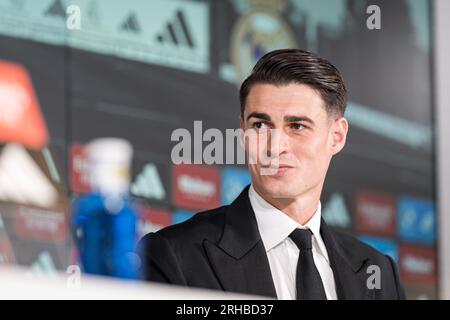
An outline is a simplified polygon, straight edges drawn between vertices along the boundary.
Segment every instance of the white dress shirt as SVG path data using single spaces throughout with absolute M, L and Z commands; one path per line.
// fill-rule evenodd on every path
M 261 197 L 254 189 L 252 184 L 249 190 L 249 198 L 256 217 L 258 227 L 267 255 L 278 299 L 289 300 L 296 300 L 296 273 L 299 254 L 299 249 L 289 236 L 296 228 L 309 229 L 313 232 L 312 241 L 312 251 L 314 261 L 322 280 L 324 287 L 326 296 L 328 300 L 337 300 L 334 276 L 330 265 L 327 251 L 320 234 L 321 214 L 321 205 L 319 201 L 318 208 L 313 216 L 304 226 L 299 224 L 287 215 L 270 204 Z

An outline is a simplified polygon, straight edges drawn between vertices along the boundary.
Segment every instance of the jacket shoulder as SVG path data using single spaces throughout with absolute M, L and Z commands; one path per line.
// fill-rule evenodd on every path
M 342 248 L 350 257 L 356 255 L 368 259 L 368 265 L 370 266 L 374 265 L 379 267 L 381 272 L 381 286 L 384 290 L 379 290 L 376 294 L 379 299 L 398 299 L 402 300 L 406 299 L 405 292 L 399 276 L 398 267 L 391 257 L 382 253 L 370 246 L 364 243 L 353 236 L 339 231 L 334 231 L 334 234 L 340 243 Z
M 389 260 L 386 255 L 385 255 L 371 246 L 365 243 L 358 239 L 354 236 L 347 233 L 341 231 L 333 230 L 333 233 L 335 237 L 341 245 L 342 249 L 350 256 L 357 254 L 361 256 L 365 256 L 373 261 L 377 261 L 385 263 L 389 263 Z

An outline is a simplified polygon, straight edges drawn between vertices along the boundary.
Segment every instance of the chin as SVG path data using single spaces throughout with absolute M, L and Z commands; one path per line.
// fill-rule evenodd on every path
M 295 198 L 298 193 L 289 183 L 280 181 L 280 182 L 260 185 L 258 189 L 263 193 L 263 195 L 269 196 L 271 198 Z

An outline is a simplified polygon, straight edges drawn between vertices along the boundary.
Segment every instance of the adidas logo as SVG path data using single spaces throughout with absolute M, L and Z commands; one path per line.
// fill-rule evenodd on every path
M 166 192 L 164 188 L 157 170 L 156 166 L 153 164 L 146 164 L 141 173 L 138 174 L 136 181 L 132 184 L 131 189 L 132 195 L 139 196 L 151 199 L 162 200 L 166 198 Z
M 135 13 L 131 13 L 123 23 L 121 24 L 120 29 L 126 31 L 137 33 L 140 33 L 141 29 L 137 17 Z
M 41 253 L 40 254 L 36 260 L 34 261 L 30 267 L 31 271 L 30 274 L 35 275 L 39 276 L 44 275 L 51 276 L 56 275 L 56 269 L 52 258 L 49 252 L 45 251 Z
M 7 144 L 0 152 L 0 200 L 7 202 L 12 202 L 20 204 L 27 204 L 45 208 L 53 206 L 56 202 L 58 195 L 55 189 L 48 179 L 28 153 L 23 146 L 16 144 Z
M 330 198 L 327 203 L 324 207 L 322 214 L 324 219 L 326 223 L 332 226 L 343 228 L 348 228 L 351 222 L 348 210 L 347 209 L 343 195 L 338 193 L 334 193 Z
M 66 14 L 64 5 L 62 4 L 61 0 L 54 0 L 53 2 L 48 8 L 43 15 L 50 16 L 60 17 L 64 19 L 66 18 Z
M 182 11 L 177 10 L 175 18 L 172 22 L 168 22 L 166 25 L 165 30 L 156 36 L 156 40 L 160 43 L 168 43 L 173 44 L 178 46 L 181 45 L 191 48 L 194 48 L 195 46 L 192 36 L 187 26 L 186 20 L 184 15 Z

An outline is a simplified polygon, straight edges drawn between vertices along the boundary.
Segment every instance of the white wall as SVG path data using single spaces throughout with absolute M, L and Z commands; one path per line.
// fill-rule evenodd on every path
M 435 69 L 436 101 L 436 112 L 435 116 L 437 127 L 437 190 L 439 215 L 438 219 L 439 245 L 439 288 L 439 295 L 441 299 L 450 299 L 450 0 L 435 0 L 434 5 L 435 27 L 434 31 L 435 35 Z

